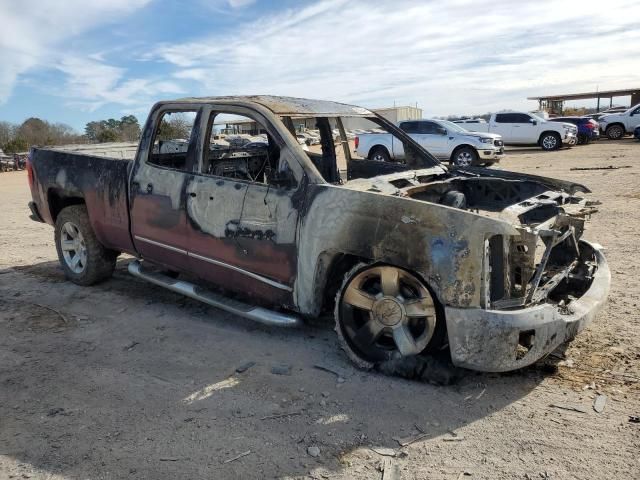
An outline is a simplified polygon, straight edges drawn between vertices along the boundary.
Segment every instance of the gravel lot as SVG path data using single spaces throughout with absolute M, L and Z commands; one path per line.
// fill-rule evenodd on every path
M 595 323 L 564 351 L 535 367 L 504 375 L 461 372 L 461 380 L 445 387 L 354 370 L 339 350 L 331 326 L 317 325 L 297 331 L 270 330 L 139 281 L 126 273 L 127 258 L 121 260 L 114 278 L 96 287 L 82 288 L 65 281 L 56 259 L 52 227 L 30 221 L 26 204 L 30 197 L 25 172 L 0 173 L 0 478 L 71 479 L 104 478 L 194 479 L 261 478 L 368 479 L 383 478 L 422 479 L 640 479 L 640 424 L 629 422 L 629 415 L 640 415 L 640 278 L 640 142 L 627 141 L 605 142 L 549 153 L 534 149 L 511 150 L 500 168 L 573 180 L 587 184 L 603 205 L 588 225 L 586 237 L 605 246 L 614 281 L 609 303 Z M 599 414 L 591 407 L 597 394 L 607 395 L 605 410 Z M 627 168 L 572 172 L 571 167 L 598 167 L 610 165 Z M 284 364 L 291 367 L 289 375 L 272 373 Z M 337 374 L 316 368 L 321 364 Z

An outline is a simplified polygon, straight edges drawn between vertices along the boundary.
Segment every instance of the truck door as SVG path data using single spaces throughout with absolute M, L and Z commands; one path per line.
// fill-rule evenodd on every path
M 423 124 L 428 122 L 418 121 L 405 121 L 398 126 L 414 140 L 428 151 L 434 156 L 439 157 L 437 145 L 433 136 L 424 134 L 426 131 Z M 394 138 L 394 146 L 397 144 L 402 149 L 402 143 L 398 139 Z
M 437 123 L 429 121 L 419 122 L 419 135 L 423 143 L 431 146 L 430 152 L 439 159 L 443 160 L 448 160 L 450 156 L 451 152 L 449 135 L 446 129 Z
M 513 143 L 514 141 L 512 134 L 512 122 L 513 118 L 511 113 L 498 113 L 490 122 L 490 132 L 498 134 L 502 136 L 505 143 Z
M 522 113 L 512 113 L 512 141 L 517 143 L 526 144 L 535 143 L 538 141 L 539 133 L 541 126 L 539 125 L 537 120 L 529 115 Z
M 183 270 L 188 266 L 186 221 L 184 195 L 185 189 L 193 175 L 192 171 L 199 148 L 198 144 L 197 126 L 200 116 L 197 110 L 187 109 L 161 109 L 151 113 L 146 131 L 153 131 L 148 137 L 143 136 L 138 154 L 138 160 L 131 173 L 130 182 L 130 207 L 131 229 L 135 248 L 144 258 L 173 269 Z
M 295 182 L 286 162 L 287 150 L 279 135 L 261 115 L 246 108 L 226 106 L 214 107 L 209 112 L 202 153 L 199 158 L 195 176 L 185 190 L 189 257 L 192 271 L 200 277 L 235 291 L 281 303 L 290 303 L 297 266 L 297 249 L 296 238 L 298 211 L 294 206 Z

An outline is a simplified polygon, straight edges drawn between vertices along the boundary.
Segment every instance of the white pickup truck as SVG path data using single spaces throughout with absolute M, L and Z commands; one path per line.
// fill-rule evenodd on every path
M 480 122 L 476 123 L 468 122 L 464 124 L 465 128 L 473 131 L 497 133 L 501 135 L 505 144 L 520 145 L 538 145 L 544 150 L 555 150 L 564 145 L 569 146 L 577 144 L 577 127 L 571 123 L 550 122 L 534 114 L 514 111 L 506 111 L 493 114 L 488 122 Z
M 449 121 L 437 120 L 413 120 L 400 122 L 397 126 L 439 160 L 446 161 L 458 166 L 483 165 L 488 166 L 499 161 L 504 153 L 502 138 L 497 134 L 471 132 Z M 403 144 L 391 134 L 385 133 L 359 133 L 355 139 L 356 153 L 365 158 L 382 161 L 399 160 L 404 158 Z
M 638 104 L 621 113 L 614 113 L 602 116 L 599 120 L 600 128 L 607 136 L 610 139 L 615 140 L 623 138 L 625 134 L 633 134 L 635 127 L 640 125 L 640 104 Z

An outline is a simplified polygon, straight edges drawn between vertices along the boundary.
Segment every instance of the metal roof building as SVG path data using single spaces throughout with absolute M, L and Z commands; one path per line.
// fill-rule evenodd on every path
M 601 99 L 609 99 L 609 108 L 613 103 L 613 98 L 631 96 L 631 105 L 635 105 L 640 103 L 640 87 L 629 89 L 608 90 L 580 93 L 575 93 L 559 95 L 548 95 L 544 96 L 528 97 L 528 100 L 537 100 L 539 104 L 539 109 L 547 111 L 556 114 L 562 114 L 565 101 L 576 100 L 597 99 L 597 111 L 600 111 L 600 104 Z

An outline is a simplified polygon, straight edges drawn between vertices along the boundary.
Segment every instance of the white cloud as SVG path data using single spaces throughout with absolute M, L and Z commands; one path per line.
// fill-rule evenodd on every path
M 138 78 L 126 78 L 124 69 L 111 66 L 89 58 L 65 56 L 56 68 L 65 74 L 67 79 L 62 96 L 71 99 L 68 103 L 83 110 L 92 111 L 110 103 L 123 105 L 134 109 L 151 102 L 159 95 L 168 93 L 177 94 L 184 93 L 182 87 L 175 82 L 166 80 L 160 77 Z
M 0 29 L 0 47 L 2 66 L 0 70 L 0 103 L 4 103 L 9 98 L 14 87 L 20 76 L 31 69 L 43 66 L 48 67 L 56 65 L 62 57 L 68 54 L 67 47 L 63 43 L 93 28 L 113 21 L 131 13 L 147 4 L 151 0 L 22 0 L 18 1 L 2 0 L 0 4 L 0 18 L 2 22 Z M 110 71 L 111 79 L 115 72 Z
M 640 30 L 636 28 L 640 13 L 640 3 L 612 0 L 604 10 L 599 2 L 587 0 L 519 2 L 503 1 L 468 1 L 436 2 L 325 0 L 300 8 L 277 13 L 239 26 L 234 30 L 188 42 L 162 45 L 151 56 L 173 65 L 173 77 L 178 82 L 195 82 L 201 94 L 242 94 L 267 93 L 335 99 L 372 106 L 418 102 L 427 114 L 476 113 L 510 107 L 534 107 L 525 97 L 534 94 L 584 90 L 627 87 L 640 84 Z
M 19 0 L 0 0 L 0 105 L 9 98 L 15 85 L 31 71 L 54 70 L 63 73 L 64 83 L 39 87 L 80 109 L 89 111 L 114 103 L 132 112 L 145 110 L 156 99 L 185 93 L 207 95 L 266 93 L 332 99 L 374 107 L 418 103 L 428 115 L 483 112 L 505 108 L 533 108 L 525 97 L 541 93 L 632 87 L 640 83 L 640 30 L 636 26 L 640 8 L 638 0 L 611 0 L 605 9 L 595 0 L 515 2 L 504 0 L 455 0 L 446 2 L 322 0 L 255 18 L 254 0 L 199 0 L 203 10 L 220 11 L 217 28 L 187 41 L 171 37 L 173 32 L 166 31 L 167 43 L 149 45 L 144 37 L 137 38 L 135 50 L 119 42 L 114 32 L 114 41 L 99 47 L 104 51 L 87 51 L 84 42 L 94 28 L 117 23 L 152 0 Z M 125 66 L 143 59 L 148 67 L 133 75 Z M 149 21 L 163 12 L 149 10 Z

